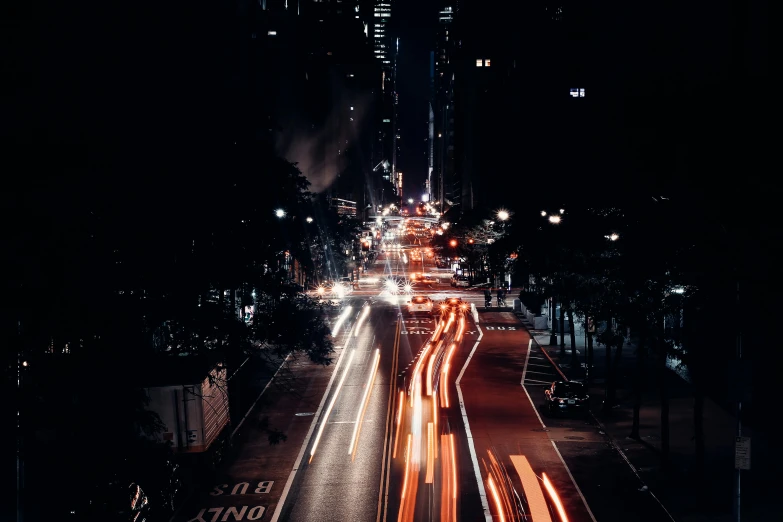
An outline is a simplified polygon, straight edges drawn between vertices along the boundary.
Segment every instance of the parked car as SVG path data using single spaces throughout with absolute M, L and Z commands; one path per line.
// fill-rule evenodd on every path
M 585 414 L 589 413 L 589 396 L 586 388 L 583 383 L 575 382 L 555 381 L 544 391 L 545 397 L 545 405 L 550 413 L 567 412 L 579 411 Z
M 408 304 L 408 311 L 413 314 L 414 313 L 432 313 L 434 308 L 434 304 L 432 299 L 427 296 L 417 295 L 412 298 Z

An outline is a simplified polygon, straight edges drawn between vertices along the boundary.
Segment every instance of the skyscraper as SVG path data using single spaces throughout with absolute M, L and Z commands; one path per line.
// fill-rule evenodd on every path
M 399 183 L 397 172 L 397 137 L 399 133 L 397 122 L 398 99 L 396 89 L 396 63 L 399 41 L 393 37 L 392 26 L 392 0 L 372 0 L 372 16 L 365 12 L 365 27 L 372 44 L 374 58 L 380 62 L 381 73 L 378 79 L 378 89 L 376 93 L 375 136 L 373 147 L 373 157 L 374 171 L 380 174 L 379 186 L 384 186 L 386 181 L 392 185 L 394 192 L 397 192 Z M 376 196 L 382 200 L 392 195 L 383 190 Z
M 250 99 L 265 106 L 260 112 L 265 121 L 259 126 L 274 129 L 273 136 L 278 153 L 295 162 L 312 183 L 311 189 L 316 192 L 328 191 L 328 196 L 354 201 L 364 209 L 371 199 L 366 196 L 372 185 L 372 155 L 375 108 L 374 93 L 380 73 L 380 65 L 374 57 L 372 44 L 359 17 L 359 4 L 355 2 L 318 2 L 307 0 L 267 0 L 257 5 L 252 1 L 247 8 L 260 11 L 252 19 L 247 71 L 254 94 Z
M 455 71 L 453 62 L 455 45 L 454 30 L 453 26 L 455 10 L 451 5 L 444 5 L 439 11 L 435 50 L 432 54 L 430 67 L 431 83 L 432 136 L 431 134 L 432 167 L 430 192 L 433 199 L 439 202 L 441 210 L 458 205 L 461 200 L 462 189 L 460 180 L 456 177 L 454 167 L 454 79 Z

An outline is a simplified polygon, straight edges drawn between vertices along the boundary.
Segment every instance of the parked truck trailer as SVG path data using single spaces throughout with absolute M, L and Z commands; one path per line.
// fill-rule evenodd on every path
M 220 438 L 229 423 L 229 406 L 226 382 L 226 369 L 218 364 L 204 364 L 200 361 L 186 361 L 176 358 L 171 363 L 172 367 L 169 373 L 158 372 L 167 383 L 144 387 L 149 400 L 148 409 L 158 414 L 164 426 L 163 431 L 155 435 L 156 439 L 170 443 L 173 450 L 178 453 L 202 453 L 208 451 L 211 445 Z

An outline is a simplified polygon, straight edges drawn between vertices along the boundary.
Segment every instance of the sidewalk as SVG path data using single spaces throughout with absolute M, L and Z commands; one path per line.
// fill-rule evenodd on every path
M 661 416 L 659 383 L 651 359 L 643 378 L 643 389 L 640 413 L 640 440 L 629 439 L 633 415 L 633 388 L 636 378 L 636 346 L 629 344 L 624 345 L 617 382 L 617 405 L 607 414 L 602 412 L 606 374 L 606 347 L 594 342 L 590 385 L 591 408 L 597 421 L 642 480 L 667 508 L 676 522 L 720 522 L 732 520 L 732 504 L 734 496 L 734 438 L 736 434 L 736 418 L 707 397 L 704 401 L 705 465 L 703 476 L 697 479 L 691 471 L 695 451 L 693 413 L 694 400 L 691 385 L 672 370 L 667 373 L 667 385 L 670 402 L 670 470 L 661 470 L 660 452 Z M 583 380 L 585 376 L 586 356 L 584 332 L 577 328 L 575 333 L 579 366 L 571 367 L 570 334 L 565 335 L 565 353 L 557 346 L 549 346 L 550 334 L 549 330 L 534 330 L 525 317 L 517 313 L 541 348 L 569 379 Z M 755 487 L 764 474 L 764 462 L 754 461 L 756 480 L 747 472 L 743 472 L 742 520 L 759 520 L 762 513 L 771 513 L 771 495 L 765 500 Z M 760 433 L 753 434 L 746 427 L 742 435 L 753 437 L 753 454 L 765 453 L 770 441 Z

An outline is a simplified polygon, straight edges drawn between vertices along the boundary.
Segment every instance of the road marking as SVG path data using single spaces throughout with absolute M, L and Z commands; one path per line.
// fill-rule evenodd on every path
M 295 461 L 294 467 L 290 473 L 280 499 L 272 516 L 271 522 L 276 522 L 279 518 L 296 474 L 300 468 L 303 457 L 319 419 L 320 415 L 338 372 L 347 350 L 347 346 L 351 339 L 351 333 L 357 323 L 354 322 L 350 330 L 342 352 L 335 367 L 328 383 L 327 388 L 316 411 L 307 434 L 300 449 L 300 451 Z
M 525 362 L 523 368 L 522 376 L 520 384 L 524 385 L 525 378 L 527 370 L 528 362 L 529 359 L 532 346 L 532 339 L 529 340 L 528 350 L 526 354 Z
M 533 379 L 528 379 L 530 378 L 526 379 L 526 382 L 531 383 L 542 384 L 546 384 L 548 385 L 552 383 L 552 381 L 544 381 Z
M 543 421 L 537 409 L 534 404 L 530 395 L 525 385 L 521 383 L 523 390 L 524 390 L 537 417 L 543 428 L 546 429 L 546 426 Z
M 554 440 L 549 439 L 554 449 L 563 465 L 576 489 L 576 490 L 593 522 L 597 522 L 595 517 L 592 512 L 585 498 L 577 484 L 569 468 L 566 464 L 554 441 Z
M 485 516 L 486 522 L 492 522 L 492 516 L 490 511 L 484 486 L 470 429 L 460 385 L 460 382 L 483 336 L 483 332 L 478 325 L 479 336 L 470 353 L 462 369 L 455 382 L 460 404 L 460 408 L 465 428 L 469 449 L 478 486 L 480 498 Z
M 553 373 L 551 372 L 541 372 L 532 370 L 528 372 L 530 373 L 542 375 L 553 375 Z
M 628 465 L 641 484 L 647 486 L 644 481 L 628 458 L 625 453 L 610 435 L 599 419 L 595 415 L 591 410 L 590 415 L 595 421 L 609 440 L 612 447 L 618 452 L 621 457 Z M 674 518 L 654 493 L 648 488 L 648 492 L 666 514 L 672 522 L 674 522 Z M 565 381 L 568 381 L 567 377 L 560 371 L 559 367 L 551 358 L 540 344 L 536 341 L 538 346 L 552 365 L 558 371 Z M 562 462 L 563 460 L 555 445 L 555 449 Z M 581 492 L 577 486 L 577 490 L 581 497 Z M 566 467 L 567 472 L 571 475 L 570 470 Z M 581 498 L 587 507 L 584 497 Z M 571 478 L 576 487 L 576 483 L 571 476 Z M 553 446 L 556 444 L 552 441 Z M 588 512 L 590 511 L 588 506 Z

